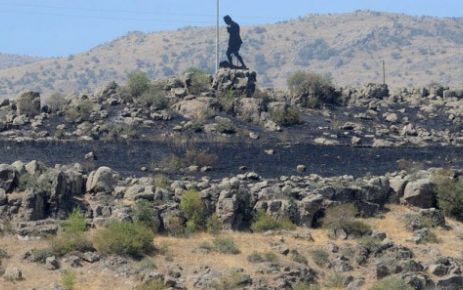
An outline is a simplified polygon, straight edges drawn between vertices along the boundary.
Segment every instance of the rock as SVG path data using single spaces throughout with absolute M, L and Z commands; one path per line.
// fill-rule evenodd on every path
M 381 99 L 385 98 L 389 96 L 389 90 L 387 85 L 385 84 L 378 84 L 370 83 L 363 87 L 360 93 L 361 97 L 368 99 Z
M 18 98 L 17 103 L 17 113 L 20 115 L 25 115 L 29 117 L 33 117 L 40 114 L 41 105 L 40 100 L 40 94 L 37 92 L 28 92 L 24 93 Z
M 430 179 L 426 178 L 425 179 L 421 179 L 411 182 L 407 184 L 404 191 L 404 195 L 402 201 L 410 205 L 425 209 L 430 208 L 434 208 L 436 204 L 436 194 L 434 190 L 434 186 Z
M 105 167 L 100 167 L 95 171 L 91 172 L 88 178 L 86 186 L 87 191 L 93 193 L 101 192 L 106 193 L 112 193 L 116 184 L 116 178 L 114 173 L 111 168 Z
M 82 260 L 83 260 L 89 263 L 94 263 L 100 260 L 100 255 L 98 253 L 94 252 L 85 252 L 82 256 Z
M 90 152 L 86 154 L 85 153 L 84 160 L 92 161 L 97 160 L 97 158 L 95 154 L 93 153 L 95 152 Z
M 449 271 L 449 267 L 447 265 L 439 264 L 433 264 L 429 266 L 429 272 L 433 275 L 441 277 L 447 275 Z
M 420 215 L 431 220 L 433 225 L 434 226 L 446 227 L 446 222 L 444 213 L 441 210 L 433 208 L 428 208 L 430 209 L 420 209 L 419 212 Z
M 177 112 L 187 118 L 192 119 L 200 119 L 206 117 L 210 110 L 217 110 L 219 105 L 216 99 L 209 97 L 199 97 L 189 100 L 183 100 L 175 104 L 173 107 Z
M 267 120 L 264 125 L 264 128 L 269 131 L 272 132 L 280 132 L 282 130 L 280 126 L 278 124 L 271 120 Z
M 48 270 L 54 270 L 59 269 L 59 261 L 55 258 L 57 257 L 53 256 L 51 257 L 47 257 L 45 261 L 45 265 Z
M 5 271 L 3 275 L 4 279 L 10 281 L 14 282 L 15 281 L 20 281 L 24 279 L 22 273 L 22 272 L 19 268 L 15 267 L 8 267 Z
M 362 139 L 356 136 L 353 136 L 351 139 L 351 144 L 354 145 L 361 145 L 362 143 Z
M 227 93 L 231 91 L 237 96 L 245 96 L 249 97 L 253 96 L 256 89 L 256 84 L 257 76 L 256 72 L 251 72 L 251 71 L 235 69 L 225 68 L 220 68 L 218 72 L 215 74 L 212 85 L 212 88 L 218 91 L 218 93 Z
M 46 165 L 44 163 L 34 160 L 25 165 L 25 169 L 28 174 L 36 176 L 41 174 L 45 172 L 47 169 Z
M 436 286 L 439 288 L 437 289 L 456 290 L 461 290 L 461 286 L 463 285 L 463 276 L 453 276 L 448 278 L 447 278 L 437 281 Z
M 304 165 L 298 165 L 296 169 L 297 172 L 300 173 L 304 173 L 306 170 L 306 166 Z
M 15 168 L 15 167 L 5 164 L 0 164 L 0 188 L 4 190 L 8 193 L 12 192 L 18 185 L 19 179 L 17 172 Z
M 376 137 L 373 141 L 372 147 L 375 148 L 382 148 L 393 147 L 393 142 L 387 140 L 381 139 L 376 139 Z
M 331 146 L 339 145 L 340 144 L 338 140 L 328 139 L 324 137 L 317 137 L 319 138 L 315 138 L 314 141 L 315 144 Z

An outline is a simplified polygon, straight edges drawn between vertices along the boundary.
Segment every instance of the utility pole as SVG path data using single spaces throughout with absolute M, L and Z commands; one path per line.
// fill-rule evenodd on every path
M 217 0 L 217 14 L 216 33 L 216 73 L 218 72 L 219 68 L 219 60 L 220 46 L 219 41 L 220 43 L 220 30 L 219 32 L 220 24 L 220 0 Z
M 383 81 L 384 86 L 386 83 L 386 71 L 385 64 L 385 60 L 383 60 L 382 63 Z

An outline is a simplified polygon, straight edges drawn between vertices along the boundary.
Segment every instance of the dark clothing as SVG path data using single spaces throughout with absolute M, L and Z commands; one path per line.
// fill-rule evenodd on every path
M 232 22 L 227 28 L 229 34 L 230 34 L 228 51 L 232 52 L 236 52 L 240 49 L 243 42 L 240 36 L 240 27 L 236 22 Z
M 233 66 L 232 59 L 232 55 L 236 55 L 235 56 L 241 64 L 242 69 L 243 68 L 247 68 L 242 58 L 239 53 L 239 51 L 243 42 L 240 36 L 240 27 L 236 22 L 230 21 L 228 26 L 227 29 L 230 36 L 229 38 L 229 42 L 227 52 L 227 57 L 231 66 Z

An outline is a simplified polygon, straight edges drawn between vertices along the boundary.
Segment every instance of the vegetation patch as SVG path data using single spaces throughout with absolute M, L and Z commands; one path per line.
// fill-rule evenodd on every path
M 297 226 L 287 217 L 277 218 L 266 214 L 263 210 L 259 210 L 256 214 L 253 222 L 250 229 L 254 232 L 263 232 L 273 230 L 284 230 L 282 229 L 290 230 L 294 230 Z
M 152 253 L 154 234 L 151 229 L 145 225 L 140 223 L 120 222 L 113 222 L 107 226 L 98 230 L 94 235 L 93 240 L 94 245 L 99 252 L 106 255 L 111 255 L 113 254 L 122 256 L 126 256 L 134 258 L 139 258 L 146 254 Z

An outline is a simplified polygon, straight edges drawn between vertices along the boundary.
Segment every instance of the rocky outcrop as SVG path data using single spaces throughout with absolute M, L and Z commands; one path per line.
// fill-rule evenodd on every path
M 251 97 L 254 93 L 256 89 L 257 73 L 251 71 L 235 69 L 221 68 L 215 76 L 213 81 L 212 88 L 220 94 L 224 94 L 229 92 L 233 92 L 237 96 L 244 96 Z

